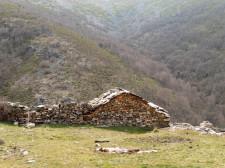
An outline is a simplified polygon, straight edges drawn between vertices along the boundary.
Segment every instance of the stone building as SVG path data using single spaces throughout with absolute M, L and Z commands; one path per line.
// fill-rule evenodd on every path
M 108 91 L 99 97 L 92 100 L 87 103 L 80 104 L 73 102 L 65 104 L 61 104 L 50 106 L 41 105 L 34 107 L 30 108 L 26 106 L 21 105 L 17 103 L 10 103 L 10 102 L 0 105 L 0 121 L 8 121 L 12 122 L 16 121 L 22 124 L 29 122 L 32 122 L 38 124 L 49 123 L 72 124 L 90 124 L 95 125 L 118 126 L 123 126 L 152 127 L 165 127 L 169 126 L 170 118 L 166 110 L 152 103 L 147 101 L 140 97 L 126 90 L 120 88 L 116 88 Z
M 166 110 L 152 103 L 147 101 L 140 97 L 126 90 L 119 88 L 114 89 L 110 90 L 103 94 L 99 97 L 92 100 L 87 103 L 92 107 L 92 111 L 89 112 L 89 114 L 84 116 L 84 121 L 88 122 L 88 120 L 91 124 L 98 125 L 118 126 L 121 125 L 131 126 L 146 127 L 169 127 L 170 117 Z

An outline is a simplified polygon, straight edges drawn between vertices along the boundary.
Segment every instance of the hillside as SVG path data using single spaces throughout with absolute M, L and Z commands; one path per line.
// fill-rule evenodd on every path
M 169 110 L 173 119 L 184 121 L 188 118 L 197 123 L 205 119 L 198 113 L 193 113 L 189 104 L 182 100 L 184 99 L 182 95 L 164 86 L 160 81 L 150 77 L 141 72 L 132 68 L 119 57 L 98 46 L 95 42 L 86 38 L 64 26 L 54 22 L 48 22 L 41 18 L 37 17 L 18 5 L 2 1 L 0 8 L 1 15 L 0 16 L 0 35 L 1 39 L 0 44 L 0 65 L 0 83 L 0 94 L 2 98 L 11 101 L 19 101 L 26 104 L 37 104 L 39 99 L 47 101 L 45 103 L 55 104 L 64 99 L 74 99 L 80 102 L 89 100 L 99 95 L 110 88 L 119 87 L 125 88 L 146 98 L 160 104 Z M 185 111 L 186 118 L 179 114 L 180 110 Z M 194 116 L 195 119 L 190 119 Z
M 84 167 L 93 168 L 97 167 L 108 168 L 112 168 L 116 167 L 123 168 L 128 168 L 132 167 L 137 168 L 201 168 L 224 167 L 224 137 L 211 136 L 207 135 L 199 135 L 199 133 L 188 131 L 178 131 L 158 130 L 154 132 L 150 132 L 142 129 L 121 127 L 113 128 L 99 128 L 88 126 L 73 127 L 56 125 L 49 125 L 37 127 L 33 129 L 25 129 L 21 127 L 14 126 L 1 123 L 0 125 L 0 162 L 2 167 L 7 168 L 15 167 L 20 168 L 26 168 L 30 167 L 39 168 L 47 167 L 51 168 Z M 114 154 L 95 152 L 95 140 L 108 140 L 109 142 L 100 145 L 107 147 L 123 147 L 131 149 L 135 149 L 139 148 L 143 150 L 158 150 L 154 153 L 132 154 Z M 1 143 L 4 140 L 4 144 Z
M 225 117 L 224 112 L 224 98 L 223 71 L 224 67 L 223 46 L 223 17 L 224 2 L 220 0 L 213 1 L 205 0 L 180 1 L 176 0 L 158 1 L 154 0 L 148 1 L 127 0 L 123 1 L 113 0 L 86 0 L 82 1 L 76 0 L 53 0 L 49 1 L 37 0 L 9 0 L 11 1 L 1 0 L 0 2 L 9 2 L 18 8 L 20 13 L 27 13 L 32 19 L 20 15 L 15 18 L 22 18 L 23 22 L 32 21 L 29 26 L 23 23 L 25 30 L 32 31 L 30 39 L 16 39 L 17 42 L 9 41 L 10 45 L 23 44 L 22 49 L 18 48 L 9 53 L 1 52 L 7 55 L 18 55 L 4 60 L 3 64 L 9 66 L 0 77 L 0 83 L 4 82 L 1 94 L 14 101 L 18 100 L 27 103 L 33 102 L 33 98 L 42 96 L 48 98 L 50 103 L 57 102 L 63 98 L 74 97 L 79 101 L 85 101 L 97 96 L 108 89 L 117 86 L 125 88 L 134 92 L 149 100 L 151 100 L 167 109 L 175 120 L 182 121 L 187 121 L 195 124 L 203 120 L 209 120 L 217 125 L 224 126 Z M 22 61 L 17 52 L 25 53 L 30 56 L 23 65 L 32 65 L 21 69 L 26 75 L 22 72 L 14 73 Z M 12 40 L 17 36 L 24 36 L 20 26 L 18 32 Z M 10 15 L 15 10 L 10 6 Z M 12 19 L 6 21 L 11 24 Z
M 224 13 L 225 5 L 224 1 L 219 0 L 213 1 L 205 0 L 195 1 L 185 1 L 172 0 L 168 1 L 157 1 L 145 2 L 145 5 L 139 8 L 137 4 L 133 4 L 132 12 L 126 12 L 130 14 L 122 17 L 126 22 L 121 22 L 119 31 L 121 32 L 123 40 L 133 47 L 143 52 L 150 57 L 159 62 L 166 64 L 175 77 L 190 83 L 192 87 L 195 87 L 207 101 L 205 101 L 209 106 L 206 114 L 208 119 L 217 123 L 222 123 L 221 118 L 224 118 L 224 110 L 225 104 L 224 93 L 225 89 L 224 84 L 224 74 L 225 60 L 224 53 L 225 21 L 223 17 Z M 131 11 L 130 7 L 125 10 Z M 140 6 L 141 2 L 138 3 Z M 132 27 L 128 29 L 127 27 Z
M 224 1 L 220 0 L 211 1 L 209 0 L 183 0 L 185 1 L 175 0 L 160 1 L 152 0 L 143 0 L 139 1 L 135 0 L 127 0 L 123 1 L 113 0 L 106 1 L 102 0 L 94 1 L 82 1 L 70 0 L 65 4 L 60 0 L 48 3 L 48 10 L 54 13 L 52 9 L 56 8 L 64 14 L 68 20 L 62 23 L 72 28 L 78 28 L 72 24 L 68 24 L 69 20 L 68 10 L 72 13 L 80 11 L 72 16 L 83 16 L 82 22 L 78 22 L 87 29 L 80 33 L 98 40 L 102 47 L 120 55 L 123 60 L 133 69 L 137 70 L 159 81 L 166 87 L 177 92 L 183 96 L 182 101 L 192 107 L 188 108 L 195 113 L 200 113 L 208 120 L 220 125 L 224 125 L 225 118 L 224 112 L 225 100 L 223 95 L 225 90 L 224 85 L 224 32 L 225 22 L 223 17 L 224 13 L 225 5 Z M 156 67 L 162 67 L 155 71 L 151 67 Z M 39 0 L 38 3 L 43 5 L 43 1 Z M 170 105 L 163 103 L 170 108 Z M 97 37 L 93 35 L 97 33 Z
M 9 168 L 41 168 L 45 167 L 60 168 L 68 168 L 72 167 L 81 168 L 131 168 L 221 168 L 225 167 L 224 153 L 225 149 L 225 87 L 224 83 L 225 75 L 225 18 L 225 1 L 219 0 L 99 0 L 0 0 L 0 121 L 0 167 Z
M 28 13 L 24 13 L 22 9 L 12 4 L 5 4 L 1 6 L 1 60 L 1 93 L 13 100 L 27 101 L 31 102 L 35 94 L 40 94 L 47 98 L 57 101 L 58 98 L 68 97 L 72 97 L 76 98 L 80 101 L 87 100 L 96 96 L 105 90 L 117 86 L 126 87 L 135 90 L 140 93 L 143 88 L 147 89 L 152 85 L 156 85 L 157 82 L 136 73 L 123 64 L 117 56 L 111 54 L 105 50 L 98 47 L 95 43 L 64 27 L 53 23 L 48 23 L 43 20 L 39 20 Z

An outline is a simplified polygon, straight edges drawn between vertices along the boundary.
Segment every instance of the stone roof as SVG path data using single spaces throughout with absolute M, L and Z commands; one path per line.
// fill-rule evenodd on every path
M 23 109 L 28 111 L 29 110 L 31 109 L 27 106 L 22 105 L 18 102 L 15 103 L 11 102 L 7 102 L 7 105 L 14 108 L 18 108 Z
M 161 107 L 151 102 L 149 102 L 142 98 L 134 94 L 127 90 L 120 88 L 113 88 L 115 89 L 111 89 L 99 96 L 99 97 L 92 100 L 87 103 L 93 108 L 97 108 L 97 107 L 105 104 L 109 102 L 114 98 L 124 93 L 126 93 L 131 94 L 140 98 L 145 102 L 149 104 L 148 105 L 155 109 L 157 112 L 161 113 L 165 113 L 165 115 L 169 117 L 168 111 Z
M 111 89 L 104 93 L 99 96 L 99 97 L 92 100 L 87 103 L 91 106 L 93 107 L 91 108 L 95 108 L 101 105 L 103 105 L 107 103 L 112 99 L 115 97 L 120 95 L 124 93 L 130 93 L 130 92 L 124 89 L 120 88 L 113 88 L 115 89 Z
M 170 117 L 168 113 L 168 111 L 161 107 L 151 102 L 149 102 L 148 105 L 154 108 L 155 108 L 156 112 L 163 113 L 164 114 L 169 118 Z

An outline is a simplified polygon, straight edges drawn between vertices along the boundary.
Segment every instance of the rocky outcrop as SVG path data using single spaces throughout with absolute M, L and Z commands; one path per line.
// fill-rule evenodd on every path
M 225 135 L 225 134 L 224 130 L 220 129 L 216 127 L 211 123 L 208 121 L 204 121 L 198 126 L 194 126 L 188 123 L 175 123 L 171 124 L 170 129 L 171 130 L 190 130 L 199 132 L 200 134 L 204 134 L 215 135 L 220 136 Z
M 118 126 L 122 126 L 153 127 L 169 127 L 170 117 L 166 110 L 152 103 L 147 101 L 140 97 L 124 89 L 116 88 L 109 91 L 103 94 L 98 98 L 96 98 L 87 103 L 79 104 L 75 102 L 66 103 L 51 106 L 41 105 L 34 107 L 30 108 L 26 106 L 23 106 L 17 103 L 10 103 L 10 102 L 0 105 L 0 120 L 3 121 L 19 122 L 20 124 L 29 123 L 29 122 L 37 124 L 48 123 L 77 124 L 90 124 L 95 125 Z

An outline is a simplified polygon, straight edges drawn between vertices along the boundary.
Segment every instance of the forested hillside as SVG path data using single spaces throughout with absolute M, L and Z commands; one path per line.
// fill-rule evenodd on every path
M 206 0 L 140 0 L 126 0 L 122 1 L 116 0 L 51 0 L 47 1 L 41 0 L 0 0 L 0 37 L 1 64 L 0 75 L 0 94 L 10 100 L 28 103 L 35 102 L 37 97 L 42 96 L 52 104 L 64 98 L 70 97 L 82 101 L 95 97 L 107 89 L 118 86 L 136 92 L 147 99 L 151 100 L 167 109 L 174 120 L 195 123 L 208 119 L 218 125 L 224 125 L 225 118 L 224 109 L 225 104 L 224 67 L 224 39 L 225 35 L 223 18 L 225 3 L 221 0 L 210 1 Z
M 224 109 L 225 105 L 225 87 L 224 83 L 225 75 L 225 28 L 225 21 L 224 17 L 225 11 L 225 2 L 220 0 L 211 1 L 207 0 L 193 1 L 185 1 L 172 0 L 168 1 L 146 2 L 140 9 L 137 5 L 133 5 L 132 11 L 125 15 L 125 24 L 122 21 L 120 31 L 123 36 L 123 40 L 130 44 L 134 48 L 136 48 L 155 60 L 165 64 L 177 79 L 181 79 L 190 83 L 192 87 L 196 87 L 203 97 L 207 99 L 208 109 L 208 119 L 214 120 L 214 122 L 219 122 L 222 117 L 225 113 Z M 218 115 L 221 116 L 216 119 L 214 117 Z M 125 29 L 129 26 L 132 28 Z

